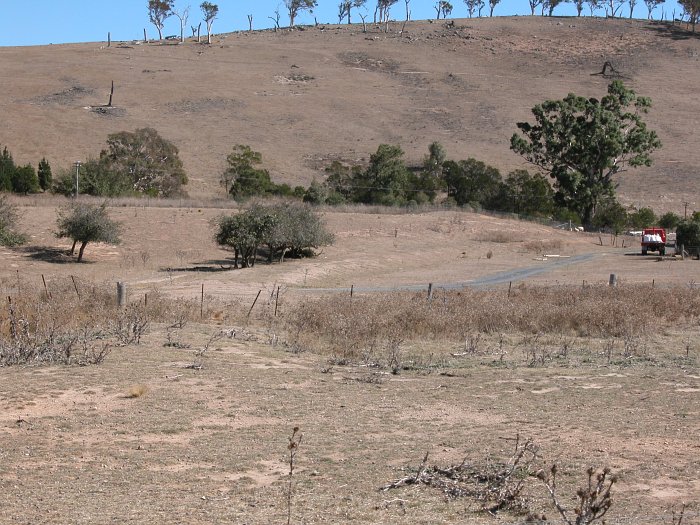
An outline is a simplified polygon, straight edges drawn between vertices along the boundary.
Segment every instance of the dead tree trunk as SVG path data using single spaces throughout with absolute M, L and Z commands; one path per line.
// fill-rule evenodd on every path
M 108 102 L 107 107 L 112 107 L 112 103 L 114 91 L 114 81 L 112 80 L 111 84 L 111 88 Z

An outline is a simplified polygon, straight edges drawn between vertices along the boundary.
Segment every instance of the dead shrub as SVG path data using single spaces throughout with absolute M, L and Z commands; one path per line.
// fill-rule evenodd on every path
M 532 466 L 537 459 L 539 448 L 531 439 L 521 440 L 519 434 L 514 440 L 514 453 L 505 463 L 487 461 L 480 464 L 469 464 L 466 458 L 459 464 L 446 467 L 427 466 L 428 453 L 424 456 L 423 460 L 415 473 L 396 480 L 380 488 L 381 492 L 409 485 L 423 484 L 439 489 L 450 499 L 468 497 L 476 499 L 480 504 L 482 510 L 493 515 L 505 510 L 517 513 L 527 513 L 529 505 L 525 492 L 527 481 L 533 473 Z

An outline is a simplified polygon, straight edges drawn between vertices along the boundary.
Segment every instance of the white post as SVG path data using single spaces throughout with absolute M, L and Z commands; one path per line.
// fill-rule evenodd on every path
M 75 164 L 76 170 L 75 181 L 75 185 L 76 189 L 75 196 L 77 199 L 79 192 L 79 169 L 81 165 L 81 161 L 76 161 Z

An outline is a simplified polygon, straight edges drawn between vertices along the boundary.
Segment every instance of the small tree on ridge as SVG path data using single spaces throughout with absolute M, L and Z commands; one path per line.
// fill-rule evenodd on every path
M 148 9 L 149 19 L 157 29 L 159 37 L 159 41 L 163 39 L 162 30 L 163 29 L 165 20 L 172 14 L 174 4 L 174 0 L 149 0 L 148 5 Z

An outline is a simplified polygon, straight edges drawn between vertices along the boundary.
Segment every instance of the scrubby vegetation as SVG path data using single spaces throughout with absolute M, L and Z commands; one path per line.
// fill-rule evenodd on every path
M 511 292 L 469 289 L 441 292 L 428 301 L 424 293 L 399 292 L 352 297 L 335 295 L 308 301 L 294 309 L 286 317 L 289 331 L 296 339 L 296 344 L 350 359 L 361 359 L 364 353 L 388 344 L 427 341 L 462 343 L 474 334 L 494 334 L 515 333 L 572 337 L 633 338 L 653 334 L 661 321 L 665 327 L 695 322 L 700 318 L 700 291 L 686 287 L 676 287 L 661 293 L 651 293 L 648 286 L 602 287 L 557 287 L 547 288 L 522 286 Z
M 16 207 L 8 201 L 7 197 L 3 195 L 0 195 L 0 245 L 5 246 L 16 246 L 25 242 L 26 238 L 23 234 L 19 233 L 16 229 L 16 225 L 18 218 Z
M 254 266 L 260 249 L 264 247 L 267 251 L 267 258 L 270 263 L 276 258 L 282 262 L 286 256 L 297 257 L 312 255 L 314 249 L 331 244 L 334 238 L 325 228 L 319 216 L 306 205 L 295 203 L 286 203 L 275 205 L 255 205 L 241 214 L 230 216 L 222 216 L 217 219 L 217 230 L 214 237 L 218 245 L 234 250 L 234 267 L 238 268 L 239 257 L 243 268 Z
M 101 152 L 98 158 L 90 159 L 79 167 L 79 193 L 107 197 L 131 195 L 146 195 L 158 197 L 174 197 L 183 195 L 187 177 L 176 146 L 159 135 L 157 131 L 151 128 L 144 128 L 129 132 L 122 132 L 110 134 L 107 139 L 107 148 Z M 67 196 L 76 194 L 75 173 L 68 170 L 57 179 L 53 191 Z

